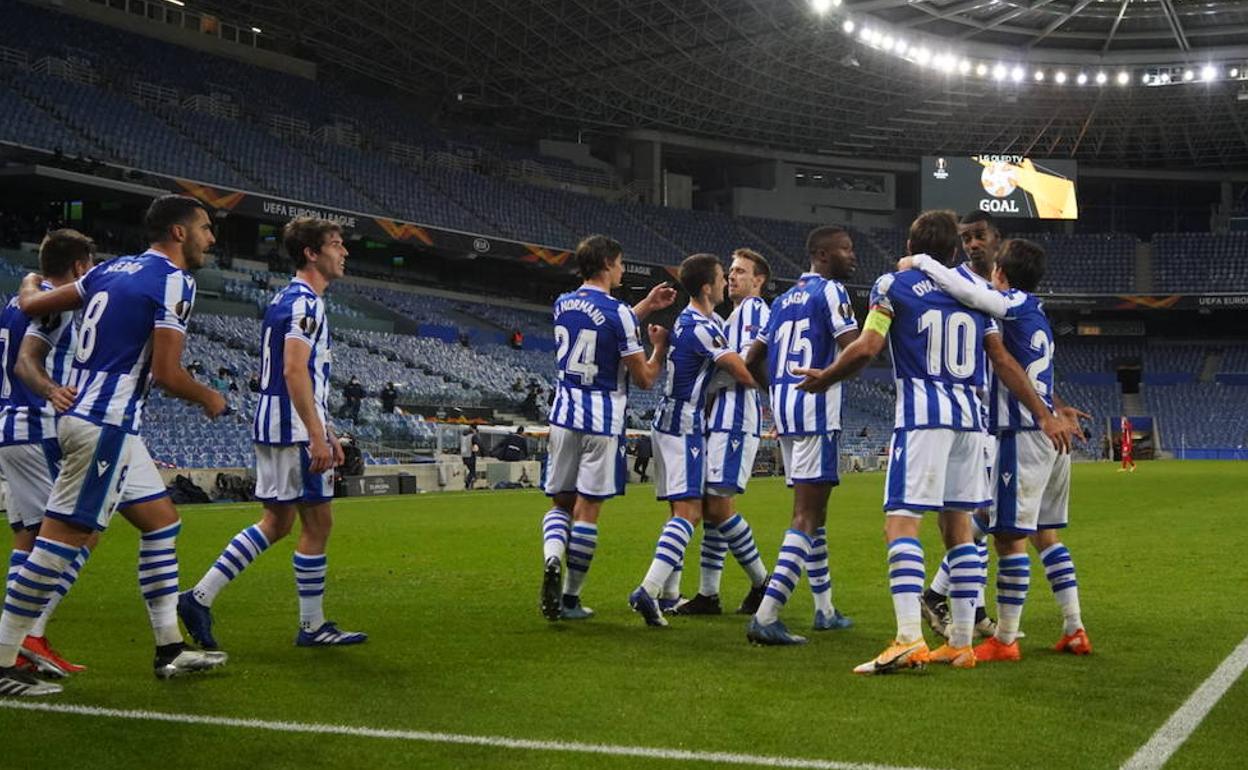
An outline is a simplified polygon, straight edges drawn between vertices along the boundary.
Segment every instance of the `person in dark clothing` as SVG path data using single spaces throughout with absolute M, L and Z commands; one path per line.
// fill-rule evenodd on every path
M 649 480 L 646 473 L 652 456 L 652 448 L 651 439 L 648 434 L 644 434 L 636 440 L 634 471 L 639 475 L 641 483 Z
M 494 455 L 501 460 L 511 462 L 524 460 L 528 458 L 529 450 L 527 440 L 523 434 L 525 428 L 519 427 L 515 433 L 504 436 Z
M 465 489 L 471 489 L 476 481 L 476 459 L 481 452 L 476 425 L 470 427 L 461 435 L 460 446 L 460 453 L 465 469 Z
M 398 392 L 394 382 L 389 382 L 381 392 L 380 396 L 382 404 L 382 412 L 387 414 L 394 413 L 398 396 Z
M 250 392 L 255 393 L 261 393 L 261 384 L 259 376 L 253 373 L 249 380 L 248 385 Z
M 358 423 L 362 401 L 366 394 L 365 390 L 357 377 L 352 377 L 348 384 L 344 389 L 344 395 L 345 399 L 343 407 L 340 413 L 340 417 L 347 417 Z

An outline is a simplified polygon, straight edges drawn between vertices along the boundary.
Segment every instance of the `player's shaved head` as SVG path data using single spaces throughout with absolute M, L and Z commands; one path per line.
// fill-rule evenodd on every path
M 956 255 L 959 247 L 958 221 L 956 213 L 948 210 L 931 210 L 921 213 L 912 223 L 909 230 L 907 246 L 909 254 L 926 254 L 935 258 L 948 266 Z
M 95 245 L 92 239 L 76 230 L 67 228 L 50 231 L 40 244 L 39 251 L 40 272 L 46 277 L 61 277 L 70 273 L 76 263 L 84 263 L 89 266 L 93 260 Z
M 1011 239 L 1004 242 L 997 258 L 997 268 L 1003 273 L 1011 288 L 1022 290 L 1030 293 L 1036 291 L 1045 274 L 1047 263 L 1047 255 L 1042 246 L 1024 239 Z

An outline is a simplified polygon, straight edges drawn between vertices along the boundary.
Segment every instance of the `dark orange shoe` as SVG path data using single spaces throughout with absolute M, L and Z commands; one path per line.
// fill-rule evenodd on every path
M 1092 645 L 1086 633 L 1085 629 L 1081 628 L 1072 634 L 1064 635 L 1058 643 L 1054 646 L 1054 650 L 1058 652 L 1065 652 L 1076 655 L 1086 655 L 1092 653 Z
M 85 666 L 72 663 L 65 659 L 54 649 L 50 645 L 45 637 L 26 636 L 22 644 L 22 654 L 32 660 L 43 670 L 53 667 L 63 672 L 62 676 L 75 673 L 80 673 L 86 670 Z
M 934 663 L 948 664 L 955 668 L 969 669 L 976 666 L 976 652 L 970 645 L 963 647 L 955 647 L 945 644 L 930 653 L 929 662 Z
M 996 636 L 989 638 L 980 644 L 974 647 L 974 653 L 976 660 L 981 662 L 996 661 L 1021 661 L 1021 652 L 1017 640 L 1009 644 L 1002 643 Z

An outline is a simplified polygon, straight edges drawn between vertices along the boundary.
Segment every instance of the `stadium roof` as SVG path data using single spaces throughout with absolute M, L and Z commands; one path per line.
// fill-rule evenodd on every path
M 658 129 L 794 150 L 882 158 L 927 154 L 1026 153 L 1041 157 L 1071 157 L 1105 166 L 1248 168 L 1248 2 L 1222 0 L 821 0 L 312 0 L 198 3 L 236 19 L 250 19 L 270 34 L 295 38 L 327 59 L 408 89 L 463 100 L 475 109 L 491 109 L 500 121 L 596 130 Z

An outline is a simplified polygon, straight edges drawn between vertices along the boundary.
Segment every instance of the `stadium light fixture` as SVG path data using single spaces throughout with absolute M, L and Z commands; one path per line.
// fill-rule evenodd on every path
M 988 69 L 987 65 L 983 63 L 979 63 L 975 69 L 976 73 L 979 77 L 983 77 L 987 75 Z
M 1076 83 L 1081 86 L 1086 84 L 1088 80 L 1087 74 L 1083 72 L 1079 72 L 1076 78 Z
M 832 0 L 811 0 L 811 6 L 815 13 L 822 15 L 826 14 L 832 7 Z
M 1006 75 L 1006 69 L 1004 65 L 998 62 L 993 68 L 992 72 L 994 80 L 1000 81 L 1004 79 Z
M 1096 73 L 1095 80 L 1098 85 L 1105 85 L 1108 79 L 1108 77 L 1104 71 Z
M 855 29 L 855 24 L 851 19 L 847 19 L 842 23 L 842 28 L 845 34 L 849 35 L 853 33 Z
M 1190 69 L 1186 69 L 1183 74 L 1183 79 L 1185 82 L 1189 82 L 1193 80 L 1195 76 L 1194 70 Z
M 184 7 L 186 3 L 182 0 L 165 0 L 173 5 L 180 7 Z
M 961 74 L 965 75 L 969 73 L 971 69 L 971 63 L 965 59 L 961 59 L 958 65 L 958 69 Z
M 1045 72 L 1042 70 L 1036 70 L 1033 76 L 1035 81 L 1038 83 L 1045 81 Z
M 916 62 L 921 66 L 927 66 L 931 60 L 931 52 L 926 48 L 920 47 L 915 53 Z
M 256 26 L 252 26 L 251 31 L 257 35 L 262 34 L 262 29 Z
M 862 42 L 870 44 L 871 40 L 871 30 L 865 27 L 860 30 L 859 37 Z
M 1011 78 L 1013 82 L 1018 83 L 1022 81 L 1024 77 L 1025 73 L 1021 66 L 1015 66 L 1011 73 Z
M 893 48 L 893 44 L 894 42 L 891 36 L 883 36 L 879 41 L 882 48 L 886 51 L 891 51 Z
M 1130 76 L 1128 72 L 1124 71 L 1120 71 L 1117 76 L 1116 81 L 1120 86 L 1127 86 L 1130 80 Z
M 1054 80 L 1058 85 L 1062 85 L 1066 83 L 1067 78 L 1066 74 L 1062 71 L 1058 71 L 1054 76 Z
M 1151 81 L 1151 77 L 1149 73 L 1145 72 L 1142 76 L 1141 81 L 1143 85 L 1149 85 Z
M 896 54 L 903 55 L 909 50 L 909 44 L 903 39 L 898 38 L 895 42 L 893 49 Z
M 1206 82 L 1209 82 L 1215 80 L 1217 76 L 1217 69 L 1211 65 L 1205 65 L 1201 71 L 1201 79 Z
M 1237 78 L 1239 75 L 1239 68 L 1231 68 L 1228 73 L 1230 78 Z

